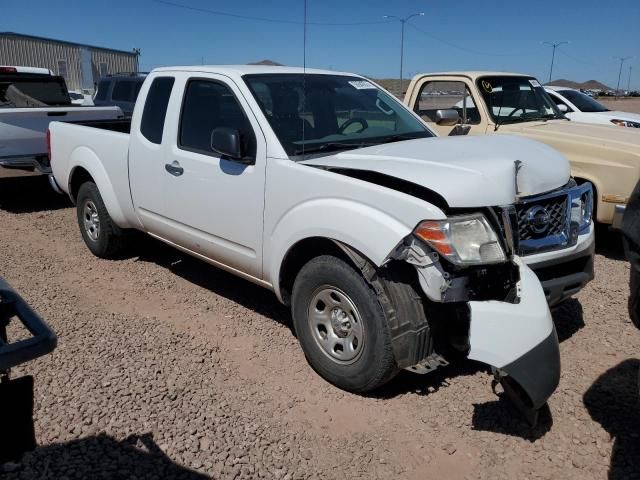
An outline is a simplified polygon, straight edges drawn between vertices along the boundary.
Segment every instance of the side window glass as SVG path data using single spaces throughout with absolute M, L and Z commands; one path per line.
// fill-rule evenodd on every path
M 556 105 L 557 106 L 561 105 L 565 105 L 567 107 L 567 111 L 572 111 L 572 110 L 564 101 L 560 99 L 560 97 L 554 94 L 547 92 Z
M 414 110 L 419 115 L 426 121 L 433 123 L 436 121 L 436 111 L 451 109 L 456 110 L 461 118 L 463 117 L 464 109 L 466 105 L 466 115 L 468 124 L 480 124 L 480 115 L 476 104 L 464 82 L 448 81 L 434 81 L 425 83 L 421 88 Z
M 174 77 L 156 77 L 149 89 L 146 99 L 142 116 L 140 129 L 143 136 L 152 143 L 161 144 L 162 142 L 163 130 L 165 122 L 166 113 L 174 81 Z
M 95 100 L 103 101 L 107 99 L 107 95 L 109 88 L 110 84 L 110 80 L 101 80 L 99 83 L 97 92 L 95 98 Z
M 225 85 L 217 82 L 206 80 L 192 80 L 188 82 L 183 102 L 180 122 L 179 141 L 179 146 L 184 149 L 213 156 L 218 156 L 211 149 L 211 135 L 214 129 L 221 127 L 236 129 L 240 134 L 243 156 L 248 157 L 256 157 L 256 142 L 253 129 L 241 106 L 230 89 Z

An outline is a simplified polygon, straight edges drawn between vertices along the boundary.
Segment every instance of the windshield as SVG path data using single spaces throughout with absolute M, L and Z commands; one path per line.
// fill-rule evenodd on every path
M 59 77 L 39 76 L 42 78 L 26 77 L 22 78 L 18 77 L 12 78 L 5 76 L 0 79 L 0 107 L 16 108 L 29 107 L 39 107 L 69 105 L 70 101 L 65 84 L 63 79 Z
M 251 74 L 243 77 L 278 138 L 289 156 L 356 148 L 406 139 L 432 137 L 432 133 L 398 101 L 363 78 L 338 75 L 310 74 Z
M 610 111 L 605 106 L 589 96 L 577 90 L 561 90 L 556 92 L 563 96 L 577 107 L 582 112 L 603 112 Z
M 529 77 L 503 76 L 480 77 L 477 81 L 478 88 L 482 95 L 492 118 L 497 124 L 501 124 L 557 118 L 564 118 L 563 115 L 538 81 Z

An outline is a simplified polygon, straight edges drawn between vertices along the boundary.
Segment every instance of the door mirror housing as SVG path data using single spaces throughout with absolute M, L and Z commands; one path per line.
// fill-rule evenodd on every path
M 569 112 L 567 105 L 563 104 L 558 104 L 557 106 L 561 113 L 562 112 L 564 114 Z
M 436 124 L 443 126 L 451 126 L 455 125 L 460 122 L 460 118 L 458 112 L 453 109 L 441 109 L 436 111 Z
M 242 148 L 239 130 L 224 127 L 214 128 L 211 134 L 211 149 L 222 156 L 235 160 L 242 160 Z

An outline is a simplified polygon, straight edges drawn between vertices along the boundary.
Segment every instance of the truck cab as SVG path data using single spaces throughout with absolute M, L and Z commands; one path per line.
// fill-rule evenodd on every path
M 640 175 L 640 136 L 630 128 L 611 129 L 601 125 L 572 122 L 563 114 L 538 81 L 532 76 L 514 73 L 496 72 L 449 72 L 417 74 L 412 80 L 405 96 L 405 104 L 412 109 L 433 129 L 443 136 L 508 134 L 523 136 L 545 143 L 563 153 L 570 160 L 573 176 L 578 183 L 591 182 L 594 190 L 594 216 L 599 222 L 619 228 L 627 201 Z

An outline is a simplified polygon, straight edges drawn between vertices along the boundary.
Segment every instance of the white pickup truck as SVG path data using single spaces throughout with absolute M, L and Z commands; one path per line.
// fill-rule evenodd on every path
M 90 107 L 74 105 L 69 95 L 64 78 L 52 75 L 48 69 L 30 67 L 0 66 L 0 167 L 27 170 L 36 170 L 46 174 L 50 172 L 46 143 L 46 132 L 51 121 L 60 120 L 69 122 L 93 120 L 111 120 L 124 116 L 119 107 Z
M 425 374 L 455 357 L 466 357 L 490 364 L 507 391 L 532 410 L 539 408 L 557 387 L 560 369 L 558 341 L 545 295 L 538 279 L 518 255 L 518 202 L 564 188 L 570 181 L 568 161 L 554 149 L 533 141 L 514 137 L 437 138 L 416 115 L 383 90 L 362 77 L 351 74 L 293 68 L 254 66 L 156 68 L 144 82 L 131 119 L 130 133 L 54 121 L 49 128 L 53 182 L 76 203 L 79 228 L 88 248 L 98 257 L 111 258 L 123 247 L 128 229 L 138 229 L 203 260 L 271 290 L 281 302 L 290 305 L 296 334 L 308 361 L 321 376 L 341 388 L 362 393 L 383 385 L 402 368 Z M 574 236 L 592 226 L 588 188 L 573 196 L 565 192 L 569 228 Z

